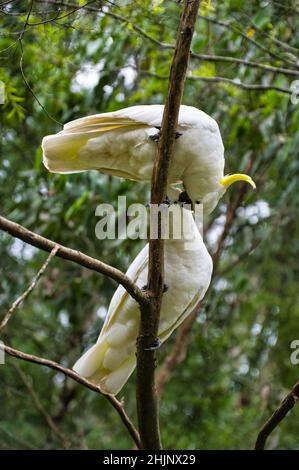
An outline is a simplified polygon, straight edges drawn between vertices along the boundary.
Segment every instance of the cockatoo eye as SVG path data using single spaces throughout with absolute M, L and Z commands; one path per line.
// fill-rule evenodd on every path
M 254 190 L 255 188 L 256 190 L 256 185 L 255 183 L 250 176 L 245 174 L 241 174 L 237 173 L 238 174 L 226 175 L 220 180 L 220 184 L 226 188 L 227 188 L 237 181 L 244 181 L 250 184 Z

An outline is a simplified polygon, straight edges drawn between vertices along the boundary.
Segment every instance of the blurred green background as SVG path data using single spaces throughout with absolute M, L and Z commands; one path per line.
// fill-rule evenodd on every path
M 298 253 L 299 158 L 299 106 L 289 90 L 298 77 L 299 38 L 298 2 L 228 0 L 220 3 L 214 0 L 210 9 L 202 6 L 192 46 L 193 53 L 209 55 L 207 59 L 191 58 L 188 72 L 194 77 L 186 81 L 184 103 L 204 110 L 218 121 L 226 150 L 226 172 L 248 171 L 258 184 L 256 192 L 235 184 L 206 223 L 205 240 L 216 259 L 214 279 L 190 335 L 185 358 L 172 371 L 161 398 L 161 429 L 164 448 L 175 449 L 252 449 L 260 427 L 299 377 L 299 367 L 290 363 L 290 342 L 299 338 Z M 42 165 L 40 143 L 43 136 L 61 130 L 60 124 L 81 116 L 141 104 L 164 103 L 167 78 L 173 51 L 154 42 L 174 44 L 182 5 L 175 1 L 136 1 L 94 2 L 22 1 L 1 2 L 0 79 L 5 85 L 5 103 L 1 105 L 0 204 L 1 214 L 38 233 L 125 270 L 142 245 L 140 240 L 97 241 L 94 232 L 96 223 L 95 208 L 101 201 L 116 204 L 118 195 L 127 195 L 129 203 L 149 200 L 149 186 L 90 172 L 65 176 L 49 174 Z M 60 449 L 66 439 L 70 448 L 97 449 L 132 449 L 132 442 L 115 411 L 106 400 L 54 371 L 6 357 L 6 365 L 0 365 L 0 449 Z M 1 339 L 26 352 L 49 358 L 69 367 L 97 337 L 110 299 L 116 286 L 112 281 L 61 259 L 54 259 L 38 286 L 13 317 Z M 0 232 L 0 317 L 25 289 L 48 255 Z M 295 408 L 268 440 L 268 448 L 298 448 L 299 408 Z M 121 393 L 128 413 L 136 421 L 134 375 Z M 26 385 L 27 380 L 43 409 L 51 416 L 64 438 L 52 432 Z M 175 339 L 175 334 L 158 352 L 160 366 L 171 352 Z M 225 60 L 223 55 L 286 70 L 282 71 Z M 241 85 L 263 85 L 256 90 Z

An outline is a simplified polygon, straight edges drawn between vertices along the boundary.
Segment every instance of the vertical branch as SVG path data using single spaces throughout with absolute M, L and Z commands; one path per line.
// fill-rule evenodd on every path
M 139 335 L 137 342 L 137 407 L 140 435 L 143 449 L 161 449 L 159 425 L 159 417 L 157 397 L 155 386 L 155 370 L 156 356 L 153 347 L 157 341 L 158 328 L 164 283 L 164 249 L 163 240 L 158 238 L 149 241 L 149 267 L 147 291 L 149 303 L 141 305 L 141 319 Z M 185 0 L 177 37 L 176 45 L 171 67 L 166 101 L 162 120 L 161 131 L 157 154 L 154 164 L 151 191 L 151 203 L 159 205 L 165 200 L 169 168 L 174 149 L 175 134 L 178 123 L 179 111 L 182 98 L 192 39 L 200 2 L 200 0 Z

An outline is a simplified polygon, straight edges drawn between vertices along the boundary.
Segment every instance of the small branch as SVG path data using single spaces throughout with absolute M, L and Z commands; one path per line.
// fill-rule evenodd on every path
M 246 84 L 239 81 L 235 79 L 231 79 L 224 77 L 215 76 L 213 77 L 209 77 L 196 75 L 192 75 L 188 74 L 186 78 L 188 80 L 199 81 L 203 81 L 213 83 L 227 83 L 239 88 L 247 90 L 260 91 L 265 91 L 272 90 L 291 95 L 292 91 L 289 89 L 272 85 L 250 84 Z M 165 75 L 158 74 L 147 70 L 138 70 L 140 74 L 156 78 L 162 80 L 166 80 L 169 78 Z
M 295 67 L 296 63 L 281 56 L 273 52 L 262 44 L 256 41 L 252 38 L 248 36 L 242 31 L 233 25 L 229 23 L 204 15 L 199 14 L 198 18 L 202 19 L 205 21 L 216 24 L 222 27 L 229 29 L 235 33 L 241 36 L 248 42 L 252 43 L 256 47 L 266 53 L 272 57 L 281 61 L 289 64 Z M 109 11 L 102 12 L 102 11 L 95 7 L 87 5 L 83 8 L 87 11 L 97 13 L 100 11 L 106 15 L 112 17 L 117 20 L 122 21 L 126 23 L 131 25 L 134 30 L 147 39 L 153 41 L 156 45 L 168 48 L 172 48 L 176 47 L 170 44 L 162 43 L 152 37 L 141 28 L 139 27 L 127 18 Z M 47 0 L 47 4 L 48 3 L 63 7 L 66 9 L 75 8 L 78 6 L 73 3 L 66 3 L 62 1 Z M 247 63 L 246 65 L 249 66 L 256 67 L 253 61 L 251 64 Z M 35 0 L 39 3 L 45 3 L 45 0 Z M 268 66 L 265 64 L 259 64 L 262 66 L 259 68 L 265 68 Z M 277 73 L 282 73 L 289 74 L 281 70 L 281 71 Z M 284 69 L 286 70 L 291 71 L 291 69 Z M 196 57 L 195 53 L 193 56 Z
M 299 399 L 299 382 L 297 382 L 292 389 L 287 395 L 272 415 L 266 422 L 261 429 L 258 435 L 255 446 L 255 450 L 264 450 L 265 444 L 268 437 L 279 424 L 283 420 L 287 414 L 294 406 Z
M 256 239 L 247 250 L 240 254 L 238 258 L 226 266 L 221 270 L 215 272 L 214 276 L 217 277 L 222 276 L 227 273 L 231 271 L 232 269 L 238 265 L 251 254 L 252 251 L 255 250 L 262 241 L 262 239 Z
M 276 38 L 272 35 L 263 30 L 259 27 L 257 25 L 252 19 L 251 16 L 243 12 L 243 14 L 250 23 L 251 25 L 254 29 L 256 31 L 260 34 L 268 38 L 268 39 L 279 47 L 283 49 L 293 53 L 294 54 L 298 54 L 299 50 L 299 49 L 288 44 Z M 298 14 L 299 12 L 299 11 L 293 10 L 294 14 Z
M 258 42 L 254 39 L 250 37 L 244 32 L 239 29 L 230 23 L 219 20 L 216 19 L 211 17 L 202 15 L 198 15 L 202 20 L 207 21 L 211 23 L 213 23 L 230 30 L 234 32 L 234 33 L 243 37 L 246 41 L 251 43 L 257 48 L 261 50 L 270 56 L 274 58 L 279 60 L 279 61 L 287 63 L 293 66 L 296 66 L 296 63 L 285 58 L 277 54 L 262 44 Z
M 36 408 L 41 415 L 44 419 L 53 434 L 59 439 L 61 443 L 63 448 L 65 449 L 69 448 L 70 444 L 63 433 L 59 429 L 55 423 L 42 404 L 30 381 L 28 380 L 26 376 L 22 370 L 17 364 L 12 364 L 17 373 L 27 390 Z
M 79 251 L 71 249 L 39 235 L 31 231 L 20 225 L 0 216 L 0 229 L 7 232 L 14 237 L 20 239 L 29 244 L 45 251 L 50 252 L 58 245 L 59 249 L 57 253 L 57 256 L 74 262 L 86 268 L 105 275 L 122 285 L 128 292 L 139 304 L 144 304 L 148 302 L 147 298 L 143 293 L 132 281 L 129 277 L 119 270 L 109 265 L 87 255 Z
M 59 16 L 60 15 L 60 11 L 58 10 L 56 16 L 47 20 L 39 22 L 29 23 L 28 22 L 28 26 L 37 26 L 43 24 L 50 23 L 54 21 L 58 21 L 67 17 L 79 11 L 80 10 L 84 9 L 95 2 L 95 0 L 92 0 L 81 6 L 80 5 L 75 8 L 71 11 L 63 15 Z
M 4 329 L 17 307 L 19 307 L 22 303 L 33 290 L 36 286 L 39 279 L 43 275 L 52 259 L 57 253 L 59 249 L 59 245 L 55 245 L 51 251 L 45 262 L 40 269 L 36 275 L 33 279 L 28 288 L 24 291 L 22 295 L 17 298 L 17 299 L 11 306 L 5 315 L 0 325 L 0 333 Z
M 31 0 L 27 14 L 25 22 L 19 37 L 18 40 L 21 42 L 26 30 L 29 20 L 32 10 L 34 2 L 34 0 Z
M 155 386 L 155 371 L 156 355 L 152 347 L 157 338 L 164 283 L 164 245 L 162 239 L 151 239 L 149 245 L 148 294 L 150 301 L 146 306 L 141 306 L 141 318 L 139 334 L 137 341 L 137 407 L 140 435 L 143 449 L 161 449 L 158 404 Z M 184 86 L 192 39 L 198 11 L 200 0 L 185 0 L 177 37 L 175 50 L 171 66 L 167 96 L 161 126 L 161 135 L 158 146 L 158 150 L 153 169 L 151 192 L 151 203 L 159 205 L 165 200 L 169 166 L 173 155 L 175 139 L 175 132 L 177 128 L 179 112 Z
M 190 57 L 203 61 L 212 62 L 237 63 L 249 67 L 262 69 L 268 72 L 280 73 L 281 74 L 293 76 L 299 76 L 299 71 L 297 70 L 289 69 L 281 67 L 277 67 L 270 65 L 244 59 L 228 56 L 223 56 L 207 54 L 199 54 L 192 51 L 190 53 Z M 150 35 L 144 30 L 137 25 L 128 18 L 122 16 L 111 12 L 112 11 L 108 11 L 104 13 L 106 16 L 110 16 L 118 21 L 123 22 L 131 26 L 136 33 L 148 40 L 157 46 L 161 49 L 169 50 L 170 49 L 175 49 L 175 46 L 172 44 L 162 42 Z
M 65 367 L 53 361 L 43 358 L 25 353 L 4 344 L 0 342 L 0 350 L 4 350 L 7 354 L 18 359 L 37 364 L 56 370 L 60 372 L 69 377 L 78 383 L 95 392 L 105 397 L 112 405 L 118 413 L 122 421 L 136 444 L 139 449 L 141 445 L 138 433 L 130 419 L 126 413 L 123 406 L 121 402 L 117 400 L 114 396 L 110 395 L 103 395 L 99 387 L 90 382 L 86 379 L 82 377 L 72 370 Z

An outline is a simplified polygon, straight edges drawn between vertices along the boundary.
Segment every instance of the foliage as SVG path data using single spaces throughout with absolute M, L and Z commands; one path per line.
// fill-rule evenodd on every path
M 187 357 L 174 371 L 162 397 L 161 408 L 162 439 L 166 448 L 236 449 L 252 448 L 259 428 L 298 378 L 298 368 L 290 363 L 290 343 L 297 338 L 299 315 L 298 277 L 299 227 L 297 217 L 299 201 L 298 125 L 299 106 L 291 103 L 289 94 L 276 91 L 273 86 L 288 89 L 296 77 L 232 62 L 204 61 L 192 58 L 189 72 L 200 78 L 186 82 L 184 103 L 197 106 L 216 118 L 219 123 L 226 149 L 227 172 L 244 171 L 250 161 L 258 190 L 247 194 L 237 211 L 225 243 L 212 286 L 190 336 Z M 89 172 L 66 176 L 49 174 L 42 165 L 40 143 L 43 136 L 59 131 L 60 124 L 80 116 L 140 104 L 163 103 L 168 80 L 158 78 L 168 74 L 172 50 L 161 47 L 142 35 L 140 29 L 161 43 L 174 44 L 181 5 L 174 1 L 147 2 L 143 1 L 106 2 L 101 10 L 99 2 L 61 2 L 36 0 L 28 20 L 28 1 L 11 2 L 2 7 L 1 57 L 0 78 L 6 87 L 6 101 L 0 106 L 1 118 L 0 206 L 2 214 L 36 232 L 125 270 L 141 246 L 141 242 L 128 240 L 100 241 L 95 238 L 95 208 L 101 201 L 116 204 L 118 195 L 127 195 L 129 203 L 148 200 L 149 186 Z M 50 358 L 70 367 L 78 357 L 96 338 L 115 286 L 107 279 L 55 258 L 34 291 L 10 322 L 3 339 L 24 351 Z M 231 0 L 224 2 L 212 2 L 214 11 L 201 10 L 193 45 L 194 53 L 234 57 L 295 71 L 298 64 L 299 30 L 295 2 L 249 2 Z M 105 400 L 54 372 L 23 362 L 21 367 L 31 382 L 43 405 L 74 448 L 102 449 L 129 448 L 132 444 L 115 412 Z M 62 444 L 46 424 L 12 365 L 15 360 L 8 357 L 6 366 L 0 366 L 1 379 L 0 448 L 59 448 Z M 45 259 L 45 255 L 0 232 L 1 245 L 0 292 L 1 317 L 28 284 Z M 215 250 L 228 208 L 237 196 L 238 188 L 233 188 L 207 223 L 205 237 L 211 251 Z M 296 407 L 268 442 L 272 448 L 297 448 Z M 270 87 L 264 90 L 246 90 L 231 83 L 202 81 L 201 76 L 227 78 L 249 84 L 260 84 Z M 125 405 L 129 415 L 135 419 L 134 375 L 124 389 Z M 173 337 L 159 352 L 160 364 L 172 349 Z M 228 23 L 229 27 L 209 21 L 210 17 Z

